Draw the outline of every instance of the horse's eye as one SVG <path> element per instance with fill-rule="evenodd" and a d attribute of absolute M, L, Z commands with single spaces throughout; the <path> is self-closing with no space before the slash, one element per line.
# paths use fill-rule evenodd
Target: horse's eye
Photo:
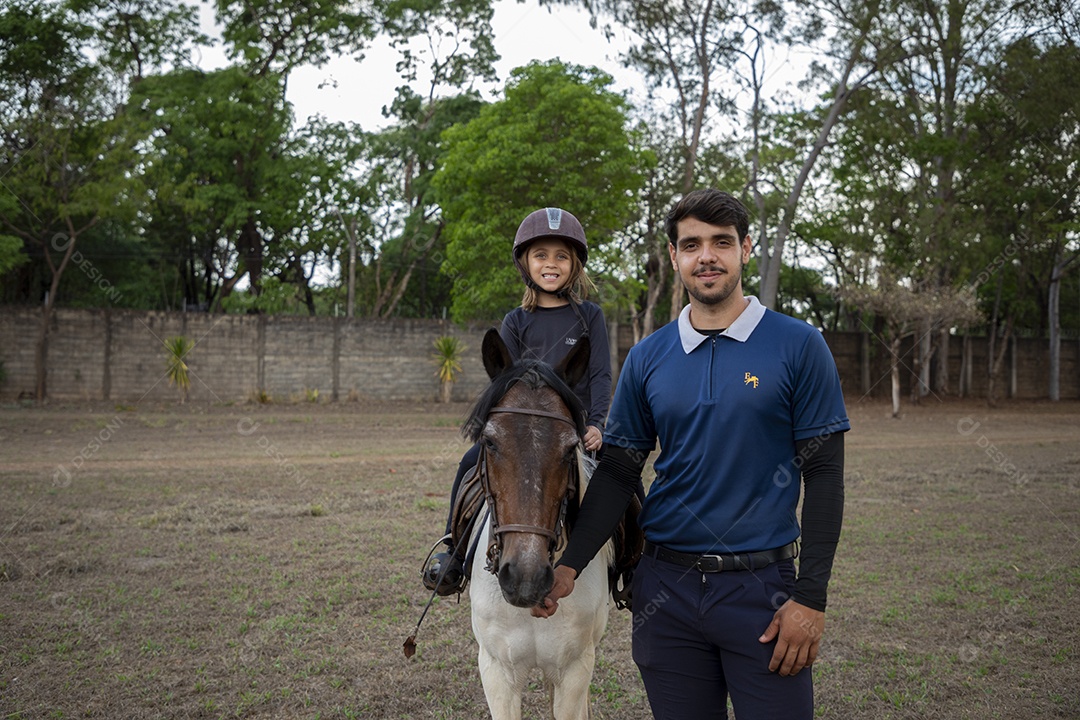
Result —
<path fill-rule="evenodd" d="M 483 437 L 482 440 L 485 450 L 492 452 L 496 450 L 495 442 L 489 437 Z"/>

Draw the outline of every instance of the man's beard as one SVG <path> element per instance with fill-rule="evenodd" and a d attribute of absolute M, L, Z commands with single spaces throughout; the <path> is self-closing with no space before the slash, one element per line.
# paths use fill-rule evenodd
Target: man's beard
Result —
<path fill-rule="evenodd" d="M 703 305 L 719 305 L 726 301 L 738 286 L 740 281 L 744 265 L 740 261 L 738 273 L 734 274 L 727 272 L 716 266 L 711 266 L 698 270 L 694 275 L 704 272 L 716 272 L 721 273 L 719 279 L 715 281 L 711 288 L 703 289 L 698 284 L 690 285 L 685 283 L 688 293 L 695 299 Z"/>

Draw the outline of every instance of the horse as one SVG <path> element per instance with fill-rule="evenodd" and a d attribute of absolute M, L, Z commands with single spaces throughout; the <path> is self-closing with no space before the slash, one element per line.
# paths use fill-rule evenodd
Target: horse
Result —
<path fill-rule="evenodd" d="M 595 662 L 595 651 L 606 629 L 610 604 L 609 569 L 616 561 L 611 540 L 578 576 L 573 593 L 560 601 L 558 614 L 546 619 L 532 617 L 529 609 L 542 601 L 554 582 L 553 564 L 563 549 L 589 479 L 580 439 L 584 432 L 585 410 L 571 389 L 587 372 L 589 353 L 588 338 L 582 338 L 557 368 L 531 361 L 513 363 L 496 329 L 487 332 L 482 345 L 484 365 L 492 382 L 480 396 L 465 423 L 466 434 L 482 445 L 479 468 L 488 518 L 474 525 L 471 547 L 487 549 L 472 556 L 470 593 L 472 628 L 479 646 L 478 663 L 485 695 L 493 720 L 520 720 L 523 688 L 531 671 L 541 670 L 552 719 L 573 720 L 589 718 L 589 689 Z"/>

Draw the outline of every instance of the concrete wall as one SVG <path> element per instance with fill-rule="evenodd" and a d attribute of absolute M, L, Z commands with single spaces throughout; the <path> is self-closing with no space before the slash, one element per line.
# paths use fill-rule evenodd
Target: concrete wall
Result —
<path fill-rule="evenodd" d="M 189 400 L 219 402 L 246 400 L 262 389 L 275 400 L 300 399 L 316 389 L 321 399 L 435 400 L 439 391 L 432 342 L 443 334 L 459 337 L 466 344 L 463 372 L 452 393 L 454 401 L 469 401 L 488 384 L 479 353 L 485 327 L 460 328 L 448 322 L 421 320 L 378 321 L 342 318 L 100 310 L 57 310 L 52 315 L 49 343 L 48 397 L 55 399 L 102 399 L 126 402 L 176 400 L 179 391 L 167 383 L 165 339 L 179 334 L 197 342 L 186 358 L 191 379 Z M 10 398 L 34 391 L 34 345 L 40 325 L 40 310 L 28 308 L 0 307 L 0 354 L 8 379 L 0 388 L 0 397 Z"/>
<path fill-rule="evenodd" d="M 443 320 L 376 320 L 317 317 L 58 309 L 53 313 L 49 344 L 48 396 L 54 399 L 110 400 L 120 402 L 176 400 L 179 391 L 167 383 L 164 340 L 180 334 L 197 342 L 187 358 L 191 376 L 190 401 L 220 402 L 247 400 L 262 390 L 276 400 L 301 399 L 314 390 L 325 400 L 369 399 L 429 401 L 438 398 L 439 386 L 432 357 L 434 340 L 443 334 L 458 337 L 466 344 L 462 375 L 452 391 L 454 401 L 469 401 L 488 384 L 479 353 L 486 326 L 461 328 Z M 836 360 L 845 392 L 850 397 L 887 397 L 890 391 L 890 354 L 885 346 L 868 333 L 824 333 Z M 34 345 L 40 325 L 40 309 L 21 307 L 0 307 L 0 353 L 8 378 L 0 387 L 0 397 L 11 399 L 34 391 Z M 1020 338 L 1008 347 L 998 397 L 1047 398 L 1049 365 L 1046 339 Z M 1080 345 L 1074 338 L 1062 344 L 1061 397 L 1068 400 L 1080 397 Z M 971 382 L 965 394 L 981 398 L 987 389 L 987 337 L 967 338 Z M 960 393 L 966 340 L 954 336 L 949 343 L 949 391 Z M 901 348 L 902 388 L 906 398 L 911 388 L 914 352 L 910 340 Z M 620 361 L 630 348 L 629 332 L 616 332 Z"/>

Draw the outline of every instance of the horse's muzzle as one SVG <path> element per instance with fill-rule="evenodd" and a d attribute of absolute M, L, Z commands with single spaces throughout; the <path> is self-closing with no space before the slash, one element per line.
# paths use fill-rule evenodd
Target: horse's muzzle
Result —
<path fill-rule="evenodd" d="M 530 608 L 541 603 L 553 586 L 554 574 L 550 564 L 521 563 L 513 561 L 508 561 L 504 558 L 500 565 L 498 573 L 499 584 L 504 598 L 509 604 L 519 607 Z"/>

